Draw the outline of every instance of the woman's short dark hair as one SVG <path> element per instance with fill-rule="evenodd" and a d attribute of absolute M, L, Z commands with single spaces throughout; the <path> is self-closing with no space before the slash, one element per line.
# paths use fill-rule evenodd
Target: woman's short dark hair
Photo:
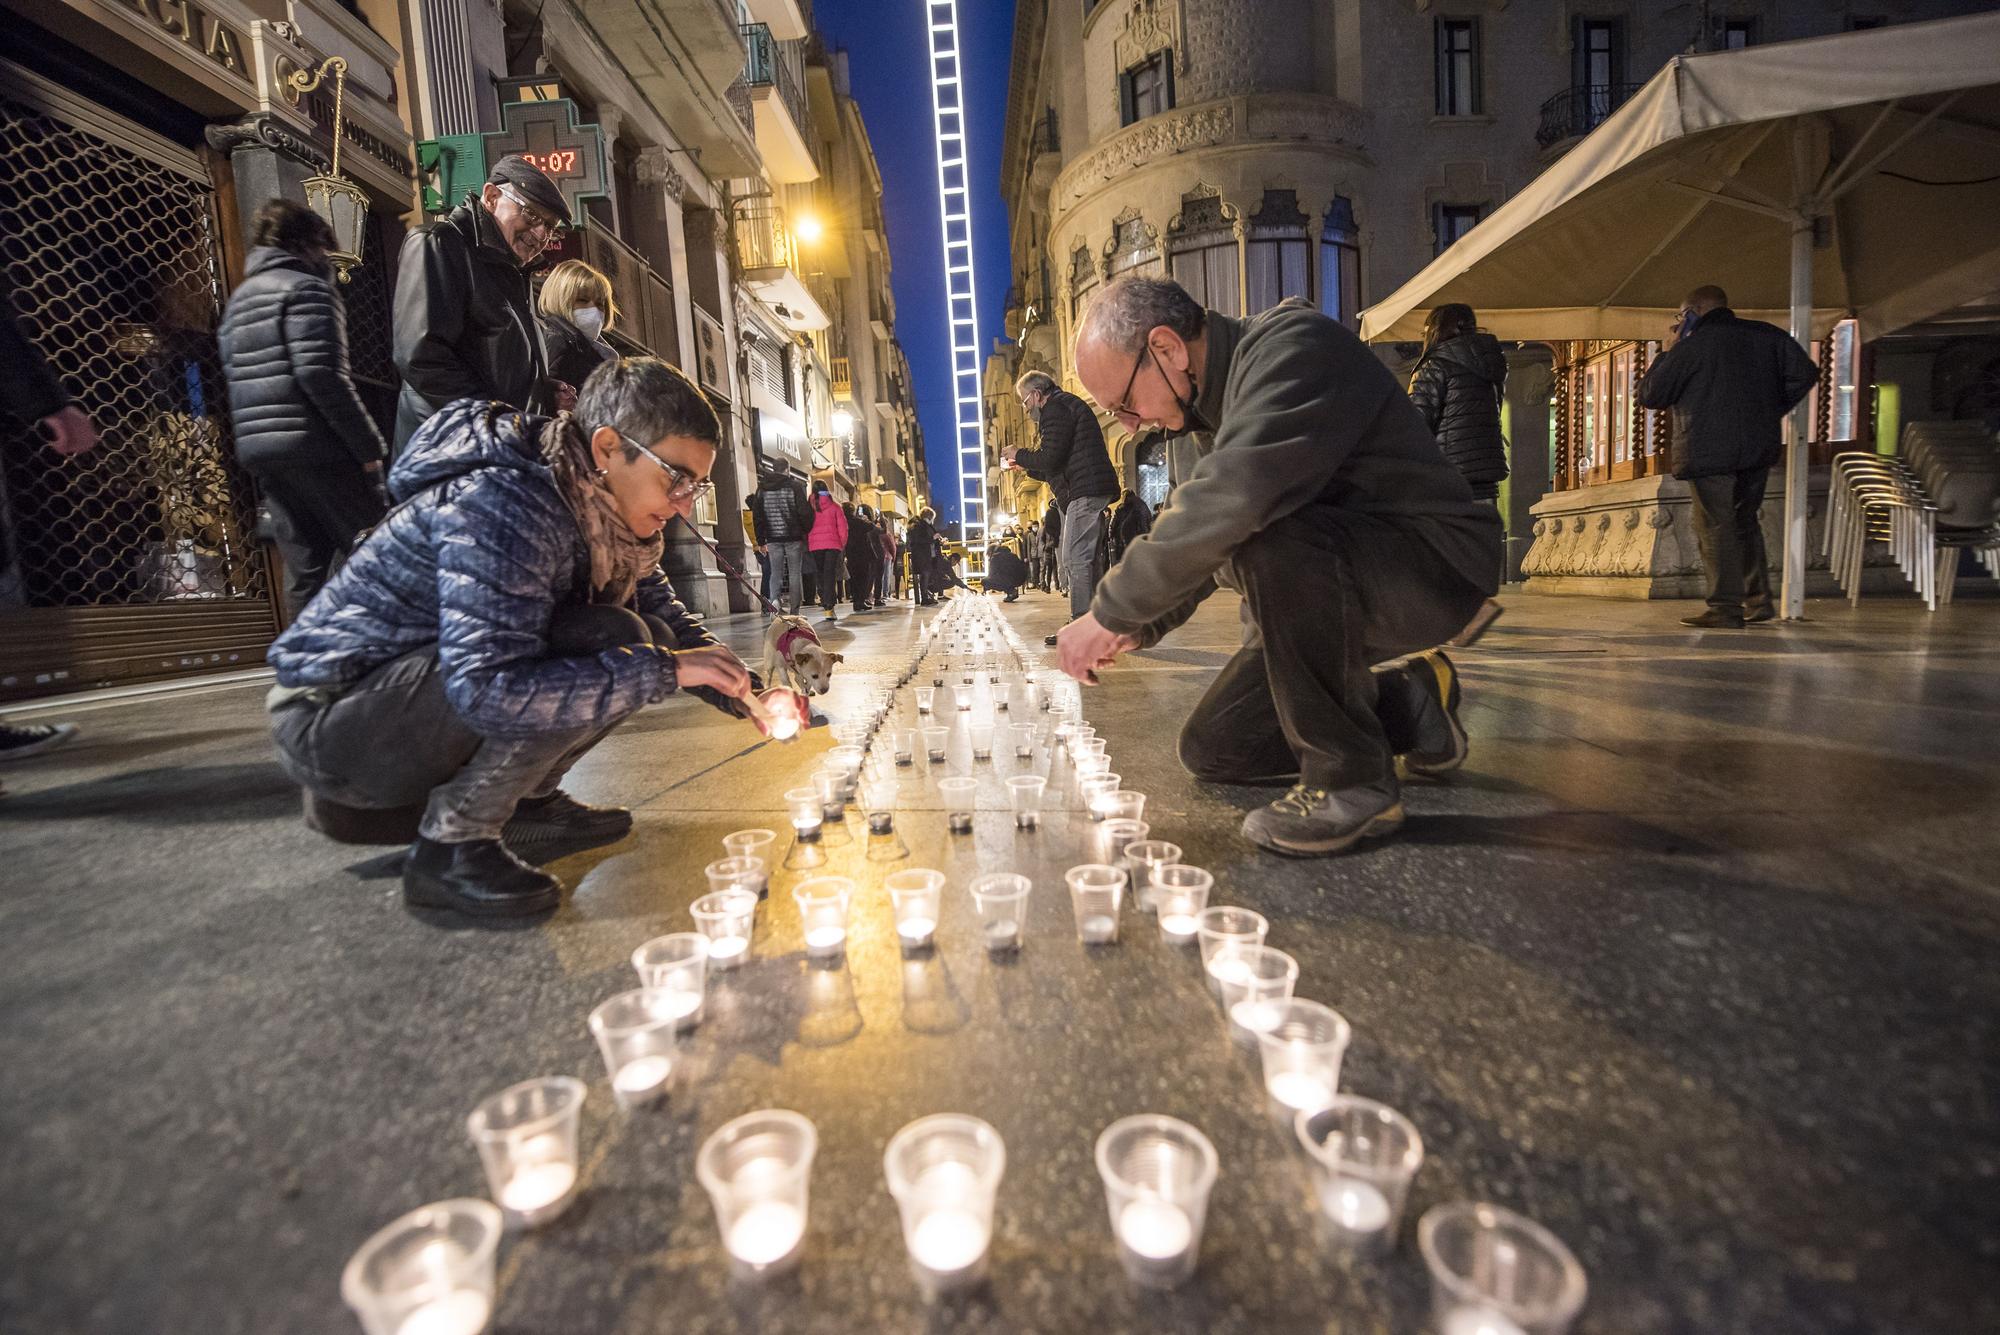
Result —
<path fill-rule="evenodd" d="M 719 447 L 720 425 L 716 412 L 699 388 L 679 370 L 655 357 L 634 357 L 606 360 L 590 373 L 580 388 L 574 415 L 587 436 L 600 427 L 610 426 L 626 438 L 628 452 L 634 447 L 648 447 L 667 436 L 679 434 Z"/>
<path fill-rule="evenodd" d="M 257 247 L 273 247 L 299 256 L 312 248 L 332 249 L 335 243 L 334 235 L 328 222 L 305 205 L 283 198 L 274 198 L 265 202 L 256 212 L 251 230 L 251 244 Z"/>

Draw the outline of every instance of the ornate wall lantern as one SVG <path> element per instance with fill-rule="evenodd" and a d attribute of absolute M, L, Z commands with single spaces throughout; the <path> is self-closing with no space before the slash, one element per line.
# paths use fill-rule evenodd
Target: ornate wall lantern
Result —
<path fill-rule="evenodd" d="M 336 82 L 331 130 L 332 154 L 330 172 L 305 178 L 303 188 L 307 205 L 330 225 L 336 242 L 328 257 L 341 283 L 350 282 L 350 270 L 361 264 L 369 205 L 368 196 L 361 187 L 339 175 L 343 120 L 344 80 L 348 66 L 343 56 L 329 56 L 312 71 L 296 70 L 286 81 L 285 92 L 294 106 L 304 95 L 317 89 L 327 73 L 332 72 Z"/>

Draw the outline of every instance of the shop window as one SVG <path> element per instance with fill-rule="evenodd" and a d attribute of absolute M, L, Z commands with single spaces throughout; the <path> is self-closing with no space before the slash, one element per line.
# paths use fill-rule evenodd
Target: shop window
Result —
<path fill-rule="evenodd" d="M 1174 105 L 1171 50 L 1162 50 L 1120 75 L 1119 88 L 1122 125 L 1131 125 L 1137 121 L 1166 111 Z"/>
<path fill-rule="evenodd" d="M 1169 261 L 1172 278 L 1205 307 L 1233 316 L 1241 313 L 1237 241 L 1233 223 L 1218 195 L 1193 193 L 1183 196 L 1183 212 L 1168 224 Z"/>
<path fill-rule="evenodd" d="M 1167 500 L 1170 487 L 1170 475 L 1167 446 L 1164 437 L 1155 435 L 1138 449 L 1135 459 L 1137 482 L 1135 489 L 1142 500 L 1156 513 Z"/>
<path fill-rule="evenodd" d="M 1440 18 L 1435 21 L 1435 109 L 1438 116 L 1468 116 L 1480 114 L 1481 102 L 1479 83 L 1479 28 L 1477 19 Z"/>
<path fill-rule="evenodd" d="M 1322 221 L 1319 279 L 1319 301 L 1321 312 L 1353 329 L 1357 326 L 1360 306 L 1360 255 L 1358 232 L 1351 201 L 1346 196 L 1335 196 Z"/>

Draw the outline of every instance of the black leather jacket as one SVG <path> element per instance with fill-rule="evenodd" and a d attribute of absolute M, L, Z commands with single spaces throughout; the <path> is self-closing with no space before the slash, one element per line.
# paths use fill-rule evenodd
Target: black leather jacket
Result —
<path fill-rule="evenodd" d="M 404 240 L 399 262 L 394 311 L 394 357 L 403 381 L 395 427 L 398 451 L 420 425 L 446 404 L 465 397 L 498 401 L 529 412 L 552 412 L 546 361 L 530 299 L 528 279 L 489 214 L 476 198 L 469 198 L 443 218 L 413 230 Z"/>
<path fill-rule="evenodd" d="M 1499 343 L 1490 333 L 1474 332 L 1443 341 L 1424 354 L 1413 371 L 1409 392 L 1447 458 L 1476 489 L 1489 489 L 1508 476 L 1508 462 L 1501 427 L 1500 400 L 1507 368 Z"/>
<path fill-rule="evenodd" d="M 1692 332 L 1655 360 L 1638 384 L 1638 401 L 1647 408 L 1672 410 L 1672 458 L 1674 477 L 1685 479 L 1773 466 L 1781 455 L 1783 416 L 1807 394 L 1818 378 L 1818 369 L 1805 350 L 1783 330 L 1764 322 L 1739 319 L 1728 307 L 1705 313 Z"/>

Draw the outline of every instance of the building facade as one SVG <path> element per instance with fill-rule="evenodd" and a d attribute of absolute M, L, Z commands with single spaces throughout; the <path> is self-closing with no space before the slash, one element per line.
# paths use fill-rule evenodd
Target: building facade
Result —
<path fill-rule="evenodd" d="M 1078 316 L 1101 284 L 1130 271 L 1171 275 L 1213 309 L 1244 316 L 1299 295 L 1352 327 L 1364 305 L 1395 290 L 1580 139 L 1674 55 L 1984 9 L 1972 0 L 1845 3 L 1840 0 L 1723 0 L 1667 6 L 1623 0 L 1261 0 L 1023 0 L 1018 4 L 1001 186 L 1009 207 L 1015 285 L 1006 319 L 1012 341 L 989 372 L 989 386 L 1026 369 L 1044 369 L 1074 389 L 1073 335 Z M 1658 431 L 1633 408 L 1630 387 L 1649 351 L 1534 342 L 1510 348 L 1505 413 L 1513 475 L 1501 491 L 1510 577 L 1518 577 L 1542 527 L 1544 498 L 1566 489 L 1632 484 Z M 1114 452 L 1127 483 L 1156 505 L 1175 470 L 1172 442 L 1136 448 L 1129 438 Z M 1681 512 L 1648 524 L 1679 523 L 1692 562 L 1684 487 L 1654 476 L 1650 486 Z M 1827 348 L 1827 422 L 1848 421 L 1835 406 L 1837 349 Z M 1651 592 L 1676 592 L 1699 573 L 1689 564 L 1670 581 L 1644 581 Z M 1419 349 L 1389 344 L 1379 351 L 1403 374 Z M 1640 589 L 1601 581 L 1587 591 L 1636 593 Z M 994 469 L 993 492 L 1017 486 Z M 1613 412 L 1613 370 L 1625 386 Z"/>

